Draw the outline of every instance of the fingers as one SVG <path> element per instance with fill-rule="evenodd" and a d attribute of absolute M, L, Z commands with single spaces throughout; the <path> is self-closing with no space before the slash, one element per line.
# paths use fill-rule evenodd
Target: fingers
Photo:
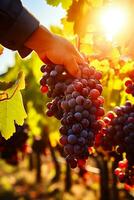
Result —
<path fill-rule="evenodd" d="M 77 55 L 75 57 L 78 64 L 82 64 L 87 65 L 88 63 L 87 57 L 83 54 L 78 52 L 77 50 L 75 55 Z"/>
<path fill-rule="evenodd" d="M 83 58 L 79 57 L 75 57 L 76 62 L 79 64 L 86 64 L 86 62 Z"/>
<path fill-rule="evenodd" d="M 64 64 L 64 65 L 67 70 L 71 75 L 76 77 L 80 77 L 81 75 L 80 69 L 78 63 L 77 63 L 75 58 L 71 59 L 65 63 Z"/>

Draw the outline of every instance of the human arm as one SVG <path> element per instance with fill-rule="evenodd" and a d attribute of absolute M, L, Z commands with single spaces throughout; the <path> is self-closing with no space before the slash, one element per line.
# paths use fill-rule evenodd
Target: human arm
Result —
<path fill-rule="evenodd" d="M 30 49 L 25 46 L 24 47 L 24 43 L 30 36 L 39 26 L 39 21 L 24 8 L 20 0 L 0 0 L 0 43 L 4 46 L 12 50 L 18 50 L 22 58 L 27 56 L 31 51 L 31 49 Z"/>
<path fill-rule="evenodd" d="M 33 49 L 45 63 L 47 59 L 48 59 L 56 64 L 63 64 L 72 75 L 76 75 L 79 70 L 78 64 L 80 64 L 84 62 L 83 58 L 82 57 L 79 53 L 74 47 L 74 46 L 65 39 L 57 35 L 53 34 L 44 27 L 39 25 L 39 23 L 37 19 L 23 7 L 21 1 L 19 0 L 1 0 L 0 3 L 0 43 L 4 46 L 10 49 L 14 50 L 18 50 L 22 58 L 27 56 Z"/>

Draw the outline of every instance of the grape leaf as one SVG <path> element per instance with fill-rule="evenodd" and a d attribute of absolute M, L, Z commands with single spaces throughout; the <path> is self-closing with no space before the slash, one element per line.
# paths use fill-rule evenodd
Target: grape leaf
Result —
<path fill-rule="evenodd" d="M 47 4 L 54 6 L 58 6 L 61 2 L 61 0 L 46 0 Z"/>
<path fill-rule="evenodd" d="M 103 5 L 103 0 L 90 0 L 91 5 L 94 7 L 99 7 Z"/>
<path fill-rule="evenodd" d="M 83 37 L 84 35 L 87 31 L 88 27 L 90 23 L 90 20 L 92 16 L 92 8 L 90 4 L 91 3 L 85 0 L 84 1 L 82 0 L 76 1 L 78 0 L 74 0 L 70 6 L 68 7 L 67 14 L 67 21 L 75 23 L 74 24 L 74 28 L 73 26 L 74 32 L 75 33 L 79 35 L 79 37 Z"/>
<path fill-rule="evenodd" d="M 58 6 L 61 2 L 61 4 L 64 9 L 68 9 L 72 3 L 73 0 L 46 0 L 46 1 L 49 5 L 56 6 Z"/>
<path fill-rule="evenodd" d="M 62 2 L 62 6 L 64 9 L 68 9 L 71 5 L 73 0 L 66 0 L 68 1 L 62 0 L 61 4 Z"/>
<path fill-rule="evenodd" d="M 12 87 L 1 93 L 0 94 L 0 131 L 2 135 L 5 139 L 7 139 L 11 137 L 15 131 L 15 123 L 17 123 L 19 125 L 23 125 L 24 121 L 24 120 L 26 117 L 27 116 L 23 105 L 23 102 L 20 90 L 25 88 L 24 74 L 19 72 L 18 79 L 14 85 Z"/>

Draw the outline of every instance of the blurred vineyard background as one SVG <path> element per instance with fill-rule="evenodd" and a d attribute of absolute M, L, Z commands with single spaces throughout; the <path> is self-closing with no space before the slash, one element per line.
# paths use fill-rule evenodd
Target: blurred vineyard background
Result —
<path fill-rule="evenodd" d="M 87 171 L 77 169 L 73 170 L 70 169 L 63 156 L 63 151 L 59 141 L 60 135 L 58 129 L 60 127 L 60 123 L 54 118 L 48 118 L 45 113 L 48 100 L 47 95 L 42 95 L 40 91 L 40 85 L 39 81 L 41 77 L 40 67 L 43 64 L 34 52 L 31 56 L 24 60 L 21 59 L 18 54 L 15 54 L 15 63 L 7 69 L 5 73 L 0 75 L 0 81 L 10 82 L 15 81 L 19 71 L 23 71 L 25 75 L 25 80 L 26 86 L 22 93 L 24 106 L 27 113 L 27 118 L 24 123 L 28 126 L 28 139 L 25 147 L 26 151 L 25 156 L 19 151 L 18 159 L 18 163 L 5 162 L 1 157 L 0 162 L 0 200 L 73 200 L 71 199 L 79 200 L 86 199 L 95 200 L 129 200 L 133 199 L 134 191 L 128 191 L 124 189 L 124 185 L 118 182 L 113 172 L 113 170 L 117 164 L 113 158 L 109 158 L 99 148 L 94 155 L 89 157 L 86 167 Z M 132 58 L 126 57 L 123 51 L 124 47 L 122 43 L 114 46 L 111 41 L 107 41 L 102 32 L 94 20 L 96 14 L 101 7 L 109 3 L 109 1 L 97 0 L 67 0 L 69 1 L 59 0 L 52 1 L 50 0 L 46 0 L 47 3 L 53 6 L 61 5 L 66 11 L 66 15 L 61 21 L 62 26 L 51 26 L 50 28 L 52 32 L 60 35 L 66 38 L 76 46 L 80 51 L 86 55 L 90 66 L 93 66 L 100 71 L 102 71 L 103 75 L 101 82 L 103 86 L 103 91 L 102 95 L 105 99 L 104 106 L 106 112 L 113 109 L 116 106 L 123 105 L 128 98 L 133 104 L 134 100 L 133 97 L 125 92 L 125 88 L 124 84 L 127 79 L 129 73 L 134 70 L 134 62 Z"/>

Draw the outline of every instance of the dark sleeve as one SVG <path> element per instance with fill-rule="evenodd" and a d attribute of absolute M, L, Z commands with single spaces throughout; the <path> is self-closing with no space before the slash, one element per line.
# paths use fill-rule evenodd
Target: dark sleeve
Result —
<path fill-rule="evenodd" d="M 22 58 L 28 55 L 31 51 L 31 50 L 25 47 L 24 44 L 25 42 L 36 29 L 38 28 L 39 24 L 38 20 L 22 6 L 22 4 L 20 0 L 0 0 L 0 43 L 4 46 L 10 49 L 14 50 L 18 50 Z"/>

